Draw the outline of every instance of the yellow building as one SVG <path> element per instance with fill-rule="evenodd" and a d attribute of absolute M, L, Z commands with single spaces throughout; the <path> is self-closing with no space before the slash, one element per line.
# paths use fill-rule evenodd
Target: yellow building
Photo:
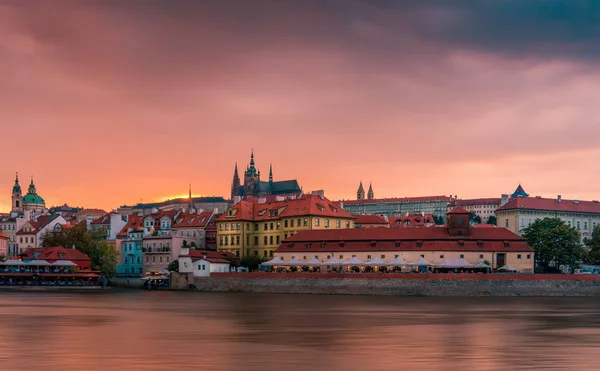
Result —
<path fill-rule="evenodd" d="M 438 226 L 415 228 L 361 228 L 339 231 L 308 231 L 300 233 L 284 241 L 275 252 L 275 256 L 284 262 L 296 261 L 307 262 L 314 259 L 322 263 L 334 258 L 342 262 L 355 258 L 364 263 L 376 258 L 383 263 L 391 262 L 395 259 L 400 258 L 409 263 L 426 260 L 427 265 L 439 265 L 449 261 L 463 260 L 472 265 L 487 262 L 493 270 L 509 265 L 519 272 L 534 273 L 534 252 L 525 239 L 504 228 L 479 226 L 475 227 L 469 225 L 469 212 L 459 206 L 447 214 L 448 222 L 447 226 Z"/>
<path fill-rule="evenodd" d="M 316 195 L 303 195 L 296 199 L 264 203 L 259 203 L 253 200 L 243 200 L 229 208 L 220 218 L 215 220 L 217 229 L 217 249 L 221 251 L 228 251 L 242 258 L 248 255 L 254 255 L 266 258 L 273 257 L 274 252 L 283 240 L 300 231 L 320 229 L 328 229 L 332 230 L 350 228 L 354 228 L 354 217 L 335 204 L 323 197 Z"/>

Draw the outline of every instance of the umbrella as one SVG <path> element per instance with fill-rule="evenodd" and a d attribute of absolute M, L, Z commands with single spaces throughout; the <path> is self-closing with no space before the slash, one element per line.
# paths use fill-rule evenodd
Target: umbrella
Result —
<path fill-rule="evenodd" d="M 353 266 L 357 266 L 364 265 L 364 263 L 359 259 L 355 257 L 352 257 L 352 258 L 342 263 L 344 265 Z"/>
<path fill-rule="evenodd" d="M 333 256 L 332 257 L 323 263 L 322 264 L 322 265 L 327 266 L 340 266 L 344 264 Z"/>
<path fill-rule="evenodd" d="M 282 262 L 281 266 L 299 266 L 304 265 L 304 263 L 298 259 L 294 257 L 293 259 L 292 259 L 288 262 Z"/>
<path fill-rule="evenodd" d="M 387 265 L 378 257 L 374 257 L 376 258 L 372 259 L 365 263 L 365 265 L 370 266 L 382 266 Z"/>
<path fill-rule="evenodd" d="M 305 261 L 305 265 L 310 266 L 319 266 L 323 264 L 316 258 L 314 257 L 306 262 Z"/>
<path fill-rule="evenodd" d="M 262 263 L 262 265 L 269 266 L 275 266 L 284 265 L 284 262 L 278 257 L 273 258 L 273 259 L 266 262 Z"/>
<path fill-rule="evenodd" d="M 487 269 L 491 268 L 490 266 L 482 262 L 481 262 L 475 266 L 475 268 L 482 269 Z"/>
<path fill-rule="evenodd" d="M 513 267 L 507 264 L 501 267 L 497 269 L 501 271 L 507 271 L 514 272 L 518 271 Z"/>
<path fill-rule="evenodd" d="M 474 266 L 473 264 L 469 263 L 464 259 L 446 259 L 445 261 L 436 266 L 443 268 L 473 268 Z"/>
<path fill-rule="evenodd" d="M 51 264 L 44 260 L 30 260 L 32 261 L 27 261 L 26 264 L 32 266 L 50 266 Z"/>
<path fill-rule="evenodd" d="M 403 266 L 410 265 L 401 257 L 399 256 L 392 260 L 393 261 L 387 262 L 384 264 L 387 266 Z"/>
<path fill-rule="evenodd" d="M 413 266 L 431 266 L 432 264 L 430 263 L 422 257 L 421 256 L 418 260 L 412 263 L 408 263 L 408 265 Z"/>
<path fill-rule="evenodd" d="M 26 264 L 20 260 L 11 259 L 4 262 L 4 265 L 11 266 L 21 266 Z"/>
<path fill-rule="evenodd" d="M 70 266 L 72 267 L 77 266 L 76 264 L 70 261 L 66 260 L 58 260 L 51 264 L 53 266 Z"/>

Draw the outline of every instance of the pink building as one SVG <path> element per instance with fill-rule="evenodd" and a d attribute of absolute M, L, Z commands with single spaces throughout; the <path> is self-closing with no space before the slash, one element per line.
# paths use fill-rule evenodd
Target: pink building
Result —
<path fill-rule="evenodd" d="M 2 232 L 0 232 L 0 255 L 7 257 L 8 253 L 8 236 Z"/>

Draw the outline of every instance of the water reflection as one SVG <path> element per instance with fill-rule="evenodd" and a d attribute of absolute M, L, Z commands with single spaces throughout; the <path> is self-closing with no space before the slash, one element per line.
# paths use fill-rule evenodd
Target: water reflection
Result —
<path fill-rule="evenodd" d="M 227 370 L 296 370 L 316 369 L 365 370 L 598 370 L 600 360 L 600 298 L 427 298 L 234 294 L 122 291 L 83 293 L 34 293 L 0 292 L 0 370 L 174 370 L 178 369 Z"/>

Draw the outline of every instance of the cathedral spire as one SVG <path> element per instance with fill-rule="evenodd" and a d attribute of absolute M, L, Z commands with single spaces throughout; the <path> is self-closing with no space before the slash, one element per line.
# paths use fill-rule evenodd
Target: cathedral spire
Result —
<path fill-rule="evenodd" d="M 253 148 L 251 154 L 250 167 L 253 168 L 254 168 L 255 164 L 254 157 Z"/>
<path fill-rule="evenodd" d="M 374 193 L 372 187 L 372 186 L 371 182 L 369 188 L 368 192 L 367 197 L 369 200 L 373 200 L 374 198 Z"/>
<path fill-rule="evenodd" d="M 236 161 L 235 166 L 233 178 L 231 192 L 231 198 L 232 200 L 235 196 L 239 196 L 240 188 L 241 188 L 241 184 L 238 172 L 238 166 Z"/>
<path fill-rule="evenodd" d="M 357 193 L 357 200 L 364 200 L 365 198 L 365 193 L 362 182 L 361 180 L 360 183 Z"/>
<path fill-rule="evenodd" d="M 272 164 L 270 164 L 269 180 L 269 182 L 273 182 L 273 177 Z"/>
<path fill-rule="evenodd" d="M 193 198 L 192 200 L 192 195 L 191 182 L 189 185 L 189 200 L 188 211 L 189 213 L 193 213 L 194 209 Z"/>
<path fill-rule="evenodd" d="M 19 183 L 18 172 L 16 174 L 15 183 L 13 187 L 13 194 L 21 194 L 21 188 Z"/>

